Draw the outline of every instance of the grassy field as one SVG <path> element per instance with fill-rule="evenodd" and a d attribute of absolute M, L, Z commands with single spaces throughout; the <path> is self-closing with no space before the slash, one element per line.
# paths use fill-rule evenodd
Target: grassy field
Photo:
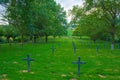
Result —
<path fill-rule="evenodd" d="M 103 42 L 94 43 L 88 40 L 80 40 L 74 39 L 75 45 L 76 43 L 77 51 L 75 55 L 72 48 L 72 39 L 66 38 L 59 38 L 54 41 L 50 41 L 47 43 L 36 43 L 38 44 L 26 43 L 22 48 L 20 44 L 12 44 L 11 46 L 8 44 L 1 44 L 0 47 L 0 80 L 120 80 L 120 50 L 118 49 L 117 48 L 118 46 L 116 45 L 116 49 L 112 51 L 109 48 L 109 43 L 105 42 L 105 44 L 103 44 Z M 77 66 L 76 64 L 72 64 L 72 62 L 77 61 L 79 56 L 81 57 L 81 61 L 87 62 L 85 63 L 87 64 L 82 64 L 81 67 L 81 73 L 80 78 L 77 74 Z M 27 56 L 25 55 L 30 54 L 31 58 L 33 58 L 36 60 L 31 62 L 31 72 L 27 72 L 27 62 L 22 60 L 22 58 L 26 58 Z M 55 47 L 55 52 L 53 55 L 51 48 L 53 44 Z M 99 48 L 98 53 L 96 50 L 96 46 L 100 47 Z"/>

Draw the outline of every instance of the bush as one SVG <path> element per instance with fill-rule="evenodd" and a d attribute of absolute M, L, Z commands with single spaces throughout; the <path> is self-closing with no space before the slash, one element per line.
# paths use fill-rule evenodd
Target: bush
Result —
<path fill-rule="evenodd" d="M 5 43 L 5 40 L 4 39 L 0 37 L 0 43 Z"/>
<path fill-rule="evenodd" d="M 15 42 L 21 42 L 21 36 L 15 38 Z M 24 38 L 24 42 L 28 42 L 29 40 L 29 38 L 25 36 Z"/>

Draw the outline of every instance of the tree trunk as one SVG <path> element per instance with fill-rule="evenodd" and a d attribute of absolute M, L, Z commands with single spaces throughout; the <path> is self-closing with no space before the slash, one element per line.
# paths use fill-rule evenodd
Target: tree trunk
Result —
<path fill-rule="evenodd" d="M 111 36 L 112 36 L 112 38 L 111 49 L 112 50 L 114 50 L 114 44 L 115 36 L 113 32 Z"/>
<path fill-rule="evenodd" d="M 80 35 L 80 39 L 83 39 L 81 37 Z"/>
<path fill-rule="evenodd" d="M 54 34 L 53 39 L 54 41 L 56 37 L 56 36 Z"/>
<path fill-rule="evenodd" d="M 94 45 L 96 43 L 96 39 L 93 39 Z"/>
<path fill-rule="evenodd" d="M 55 39 L 56 37 L 54 34 L 53 38 Z"/>
<path fill-rule="evenodd" d="M 111 32 L 112 30 L 111 35 L 112 39 L 111 46 L 111 50 L 114 50 L 114 46 L 115 38 L 115 23 L 113 21 L 112 25 L 112 29 Z"/>
<path fill-rule="evenodd" d="M 9 37 L 6 38 L 8 44 L 10 42 L 9 39 Z"/>
<path fill-rule="evenodd" d="M 40 42 L 42 42 L 42 36 L 38 36 L 40 37 Z"/>
<path fill-rule="evenodd" d="M 30 40 L 31 42 L 33 37 L 31 36 L 30 36 L 29 40 L 30 38 Z"/>
<path fill-rule="evenodd" d="M 15 42 L 15 38 L 17 37 L 13 37 L 13 42 Z"/>
<path fill-rule="evenodd" d="M 45 41 L 47 44 L 48 40 L 48 35 L 46 33 L 45 37 Z"/>
<path fill-rule="evenodd" d="M 36 35 L 32 36 L 34 37 L 34 43 L 36 43 Z"/>
<path fill-rule="evenodd" d="M 24 40 L 24 36 L 25 35 L 21 34 L 21 43 L 23 47 Z"/>
<path fill-rule="evenodd" d="M 7 44 L 8 42 L 11 47 L 10 39 L 9 35 L 7 38 Z"/>

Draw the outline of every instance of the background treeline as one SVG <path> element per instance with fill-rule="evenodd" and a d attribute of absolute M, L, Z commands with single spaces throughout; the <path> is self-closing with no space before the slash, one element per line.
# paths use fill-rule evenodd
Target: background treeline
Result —
<path fill-rule="evenodd" d="M 64 10 L 64 8 L 62 8 L 60 4 L 58 4 L 53 0 L 1 0 L 0 3 L 6 9 L 4 15 L 3 13 L 4 19 L 4 21 L 8 22 L 8 25 L 1 25 L 0 28 L 0 37 L 4 38 L 3 37 L 3 35 L 8 43 L 11 37 L 13 41 L 17 39 L 19 42 L 18 38 L 22 39 L 21 40 L 21 43 L 25 43 L 23 42 L 26 41 L 27 36 L 28 37 L 32 40 L 33 39 L 35 43 L 36 41 L 36 39 L 39 38 L 45 37 L 45 41 L 47 42 L 48 40 L 48 36 L 53 36 L 55 38 L 57 36 L 62 36 L 67 34 L 67 29 L 66 31 L 67 26 L 66 13 Z M 1 40 L 2 42 L 2 39 Z"/>
<path fill-rule="evenodd" d="M 70 10 L 69 13 L 72 17 L 71 25 L 72 24 L 76 26 L 76 30 L 75 28 L 74 33 L 73 35 L 80 36 L 87 36 L 95 42 L 95 41 L 100 39 L 104 40 L 109 39 L 111 42 L 111 49 L 114 49 L 114 45 L 115 41 L 116 40 L 120 41 L 120 0 L 83 0 L 84 2 L 83 6 L 82 7 L 77 5 L 78 6 L 74 6 L 73 9 Z"/>

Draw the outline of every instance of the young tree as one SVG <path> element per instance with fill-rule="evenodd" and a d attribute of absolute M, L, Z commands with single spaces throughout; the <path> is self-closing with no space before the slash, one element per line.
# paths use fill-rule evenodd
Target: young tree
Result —
<path fill-rule="evenodd" d="M 72 36 L 79 36 L 81 39 L 81 37 L 83 34 L 81 28 L 82 27 L 75 27 L 74 31 L 73 32 Z"/>

